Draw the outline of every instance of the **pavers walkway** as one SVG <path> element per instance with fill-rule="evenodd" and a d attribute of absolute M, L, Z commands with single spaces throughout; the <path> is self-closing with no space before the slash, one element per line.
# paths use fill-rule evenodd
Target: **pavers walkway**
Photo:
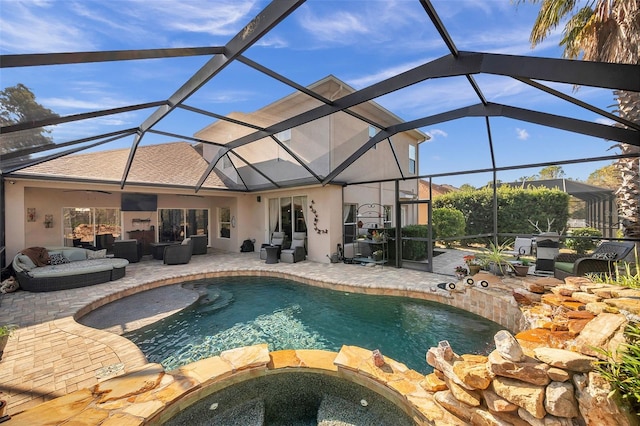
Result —
<path fill-rule="evenodd" d="M 446 292 L 435 294 L 435 284 L 452 280 L 451 276 L 387 267 L 364 267 L 356 265 L 314 263 L 309 261 L 293 264 L 280 263 L 270 266 L 259 260 L 258 253 L 224 253 L 210 250 L 207 255 L 194 256 L 188 265 L 163 265 L 162 261 L 145 258 L 141 263 L 128 265 L 126 276 L 116 281 L 77 289 L 43 293 L 32 293 L 21 291 L 4 295 L 0 301 L 0 324 L 17 324 L 19 328 L 10 340 L 0 365 L 0 399 L 8 399 L 9 414 L 22 411 L 45 401 L 97 383 L 102 380 L 146 364 L 146 358 L 134 344 L 117 335 L 81 325 L 74 320 L 102 305 L 145 290 L 182 282 L 185 278 L 196 279 L 222 274 L 263 273 L 297 277 L 302 281 L 309 280 L 330 283 L 332 288 L 372 288 L 379 294 L 428 294 L 430 299 L 446 302 Z M 168 304 L 166 309 L 156 304 L 145 304 L 148 311 L 143 317 L 159 318 L 187 305 L 192 300 L 188 295 L 176 304 Z M 461 264 L 463 252 L 455 252 L 437 256 L 436 270 L 451 273 L 454 265 Z M 127 321 L 115 321 L 113 327 L 122 327 Z"/>

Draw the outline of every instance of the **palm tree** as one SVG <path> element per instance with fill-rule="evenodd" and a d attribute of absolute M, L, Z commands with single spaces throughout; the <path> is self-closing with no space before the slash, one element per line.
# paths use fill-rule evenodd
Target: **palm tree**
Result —
<path fill-rule="evenodd" d="M 564 46 L 563 57 L 572 59 L 581 58 L 582 60 L 631 64 L 640 65 L 640 0 L 591 0 L 585 4 L 575 0 L 518 0 L 518 4 L 527 1 L 542 4 L 530 36 L 532 48 L 542 41 L 567 17 L 560 46 Z M 621 184 L 616 193 L 618 201 L 618 209 L 625 237 L 640 238 L 640 160 L 636 158 L 622 158 L 616 161 L 615 165 L 621 176 Z M 617 113 L 628 121 L 640 123 L 640 93 L 619 90 L 614 92 L 614 97 L 617 103 Z M 640 147 L 620 143 L 615 145 L 623 155 L 630 154 L 640 155 Z"/>

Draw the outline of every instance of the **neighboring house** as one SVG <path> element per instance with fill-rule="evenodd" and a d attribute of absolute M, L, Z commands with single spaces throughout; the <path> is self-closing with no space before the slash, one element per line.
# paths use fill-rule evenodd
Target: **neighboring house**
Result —
<path fill-rule="evenodd" d="M 193 190 L 221 148 L 215 145 L 174 142 L 138 147 L 123 189 L 121 182 L 130 150 L 124 149 L 65 156 L 23 169 L 5 176 L 6 224 L 6 258 L 9 262 L 17 252 L 28 246 L 59 246 L 79 238 L 97 243 L 104 232 L 123 239 L 140 237 L 156 241 L 180 239 L 192 234 L 208 234 L 210 247 L 239 252 L 243 239 L 255 239 L 257 247 L 268 240 L 272 230 L 284 230 L 289 236 L 296 231 L 307 232 L 308 259 L 328 263 L 327 255 L 335 251 L 336 244 L 341 242 L 346 213 L 362 204 L 377 203 L 388 207 L 380 211 L 394 225 L 395 182 L 366 183 L 403 177 L 408 180 L 399 182 L 401 199 L 414 199 L 418 191 L 416 176 L 418 172 L 418 144 L 427 138 L 419 130 L 400 133 L 380 143 L 357 159 L 347 163 L 331 184 L 323 184 L 322 177 L 327 176 L 379 131 L 365 121 L 346 113 L 331 115 L 275 135 L 281 144 L 268 137 L 234 149 L 231 154 L 222 157 L 197 192 Z M 251 114 L 232 113 L 228 116 L 262 128 L 316 106 L 320 102 L 302 93 L 295 93 Z M 196 133 L 198 139 L 223 145 L 257 130 L 220 120 Z M 400 123 L 400 119 L 372 101 L 350 109 L 357 115 L 384 126 Z M 329 99 L 336 99 L 355 90 L 331 76 L 311 86 L 312 90 Z M 403 222 L 416 223 L 418 209 L 403 205 Z M 71 224 L 79 218 L 88 224 L 81 231 Z"/>
<path fill-rule="evenodd" d="M 418 194 L 420 200 L 430 200 L 436 197 L 451 192 L 459 190 L 451 185 L 443 184 L 438 184 L 432 183 L 430 190 L 429 182 L 422 179 L 419 180 Z M 418 224 L 428 224 L 428 204 L 420 204 L 418 208 Z"/>

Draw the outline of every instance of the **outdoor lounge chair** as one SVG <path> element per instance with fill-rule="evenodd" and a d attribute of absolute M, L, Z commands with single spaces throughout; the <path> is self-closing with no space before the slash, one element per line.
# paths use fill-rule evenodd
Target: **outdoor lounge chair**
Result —
<path fill-rule="evenodd" d="M 280 254 L 285 238 L 285 232 L 273 232 L 271 238 L 270 244 L 262 244 L 260 252 L 260 260 L 267 260 L 267 253 L 265 249 L 266 246 L 276 246 L 280 247 L 278 254 L 278 259 L 280 258 Z"/>
<path fill-rule="evenodd" d="M 615 272 L 615 262 L 623 259 L 634 249 L 634 242 L 605 242 L 601 243 L 591 255 L 562 253 L 558 255 L 554 258 L 554 278 L 563 279 L 569 276 L 583 276 L 589 273 L 601 274 Z"/>
<path fill-rule="evenodd" d="M 526 256 L 531 255 L 533 239 L 531 238 L 520 237 L 516 237 L 514 244 L 514 250 L 507 250 L 502 253 L 512 255 L 518 259 L 522 256 Z"/>
<path fill-rule="evenodd" d="M 207 253 L 208 235 L 192 235 L 188 238 L 191 238 L 193 242 L 193 248 L 192 255 L 208 254 Z"/>
<path fill-rule="evenodd" d="M 125 240 L 118 240 L 114 241 L 113 246 L 113 251 L 114 257 L 127 259 L 131 263 L 135 263 L 140 261 L 141 255 L 141 243 L 134 239 L 127 239 Z"/>
<path fill-rule="evenodd" d="M 193 241 L 189 238 L 185 238 L 181 244 L 170 245 L 165 247 L 164 250 L 163 260 L 166 265 L 186 264 L 190 262 L 192 254 L 193 248 Z"/>
<path fill-rule="evenodd" d="M 305 232 L 293 232 L 292 240 L 290 248 L 281 250 L 281 254 L 280 261 L 288 263 L 294 263 L 305 260 L 306 256 L 305 244 L 306 234 Z"/>

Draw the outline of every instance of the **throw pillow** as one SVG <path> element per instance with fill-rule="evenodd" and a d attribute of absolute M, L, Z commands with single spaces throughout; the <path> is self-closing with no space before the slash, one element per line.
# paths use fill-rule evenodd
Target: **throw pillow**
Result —
<path fill-rule="evenodd" d="M 95 251 L 87 251 L 87 259 L 101 259 L 106 258 L 107 249 L 101 249 L 101 250 Z"/>
<path fill-rule="evenodd" d="M 58 265 L 68 263 L 70 263 L 69 259 L 68 259 L 61 253 L 52 253 L 54 254 L 50 254 L 50 264 L 53 265 Z"/>
<path fill-rule="evenodd" d="M 614 252 L 604 252 L 600 253 L 596 253 L 592 254 L 592 258 L 602 260 L 615 260 L 617 256 L 618 255 Z"/>
<path fill-rule="evenodd" d="M 25 255 L 18 255 L 17 258 L 17 266 L 21 268 L 23 270 L 27 272 L 33 270 L 31 269 L 36 268 L 36 266 L 29 256 Z"/>

